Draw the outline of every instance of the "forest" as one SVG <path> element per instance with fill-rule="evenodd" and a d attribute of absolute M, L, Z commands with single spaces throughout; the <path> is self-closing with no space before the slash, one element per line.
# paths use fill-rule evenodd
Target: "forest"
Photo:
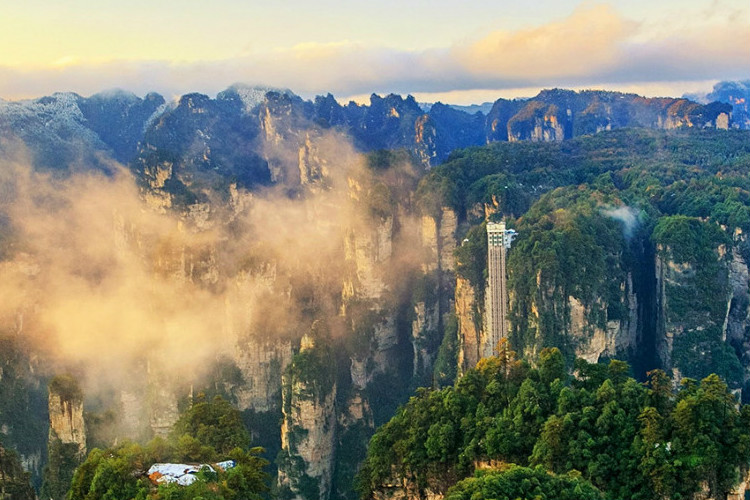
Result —
<path fill-rule="evenodd" d="M 750 406 L 739 407 L 733 394 L 716 374 L 699 381 L 685 377 L 676 392 L 672 381 L 661 369 L 650 372 L 644 384 L 629 376 L 630 366 L 615 359 L 606 364 L 591 364 L 578 359 L 571 376 L 562 354 L 557 348 L 543 349 L 535 367 L 518 359 L 504 342 L 495 357 L 484 359 L 453 386 L 438 390 L 421 390 L 376 432 L 369 445 L 368 456 L 358 476 L 358 487 L 363 498 L 370 498 L 374 491 L 385 494 L 397 484 L 396 477 L 408 479 L 412 495 L 423 498 L 427 491 L 450 498 L 604 498 L 617 499 L 690 498 L 704 490 L 713 498 L 724 498 L 735 486 L 750 457 Z M 523 490 L 515 489 L 533 480 L 536 487 Z"/>

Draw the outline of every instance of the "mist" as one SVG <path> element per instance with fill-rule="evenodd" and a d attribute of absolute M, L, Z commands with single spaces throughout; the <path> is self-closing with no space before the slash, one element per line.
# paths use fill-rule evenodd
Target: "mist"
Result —
<path fill-rule="evenodd" d="M 309 139 L 313 163 L 309 171 L 300 173 L 298 143 L 265 144 L 266 152 L 298 187 L 291 196 L 288 184 L 250 192 L 231 186 L 229 200 L 167 210 L 150 202 L 154 200 L 125 167 L 110 162 L 109 174 L 79 166 L 69 176 L 35 170 L 19 148 L 0 164 L 0 233 L 0 335 L 13 336 L 44 357 L 48 375 L 68 371 L 77 375 L 87 395 L 98 398 L 142 389 L 145 379 L 161 372 L 161 379 L 181 390 L 186 381 L 200 383 L 217 360 L 231 358 L 239 345 L 248 342 L 298 341 L 317 319 L 341 323 L 342 304 L 351 298 L 388 301 L 403 285 L 404 276 L 418 268 L 422 254 L 417 240 L 416 221 L 408 212 L 408 207 L 391 200 L 387 215 L 372 208 L 372 194 L 378 187 L 416 181 L 417 174 L 408 164 L 376 178 L 344 136 L 323 132 Z M 382 267 L 370 270 L 367 279 L 377 281 L 381 292 L 377 298 L 360 291 L 356 238 L 368 237 L 377 226 L 392 222 L 395 215 L 404 235 L 392 242 L 403 250 L 375 258 Z M 347 297 L 342 290 L 348 281 L 350 290 Z M 345 325 L 333 334 L 347 334 Z"/>
<path fill-rule="evenodd" d="M 607 209 L 602 211 L 603 215 L 616 220 L 622 223 L 623 234 L 627 240 L 631 239 L 640 222 L 640 213 L 635 209 L 624 205 L 619 207 Z"/>

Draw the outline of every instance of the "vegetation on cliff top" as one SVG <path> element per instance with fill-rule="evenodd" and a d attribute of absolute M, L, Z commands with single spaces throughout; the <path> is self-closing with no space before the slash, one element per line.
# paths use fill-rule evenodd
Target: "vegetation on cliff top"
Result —
<path fill-rule="evenodd" d="M 601 492 L 574 472 L 563 475 L 549 474 L 543 467 L 527 468 L 514 465 L 510 465 L 500 469 L 478 470 L 473 477 L 462 480 L 448 491 L 446 495 L 446 500 L 512 500 L 523 499 L 546 500 L 598 500 L 602 498 Z"/>
<path fill-rule="evenodd" d="M 144 500 L 190 500 L 194 499 L 215 500 L 259 499 L 267 489 L 268 476 L 263 469 L 269 463 L 258 456 L 263 450 L 259 448 L 249 448 L 250 436 L 242 423 L 240 413 L 227 402 L 218 397 L 211 401 L 199 401 L 181 415 L 167 440 L 157 437 L 144 446 L 129 441 L 104 450 L 95 448 L 75 472 L 67 500 L 129 499 Z M 160 462 L 195 463 L 213 463 L 222 460 L 235 460 L 236 466 L 227 470 L 203 471 L 197 475 L 198 480 L 188 486 L 173 484 L 153 485 L 146 474 L 152 464 Z"/>
<path fill-rule="evenodd" d="M 714 498 L 727 494 L 738 481 L 740 468 L 750 460 L 750 406 L 740 406 L 721 378 L 713 374 L 700 381 L 685 378 L 679 391 L 672 392 L 672 381 L 661 371 L 654 371 L 645 385 L 630 377 L 628 364 L 613 360 L 607 365 L 576 361 L 575 377 L 568 375 L 562 354 L 556 349 L 546 349 L 540 354 L 537 368 L 517 360 L 504 343 L 497 357 L 482 360 L 474 370 L 470 370 L 452 387 L 434 391 L 420 390 L 395 416 L 375 433 L 358 479 L 363 499 L 388 488 L 395 478 L 404 478 L 419 491 L 445 492 L 459 481 L 492 464 L 510 463 L 541 468 L 559 474 L 577 473 L 603 492 L 605 498 L 620 499 L 686 498 L 706 487 Z M 452 492 L 462 499 L 466 491 L 484 491 L 487 478 L 462 484 Z"/>
<path fill-rule="evenodd" d="M 734 388 L 746 385 L 740 368 L 745 357 L 740 338 L 726 342 L 724 320 L 731 295 L 727 278 L 734 249 L 749 262 L 750 248 L 744 235 L 750 230 L 750 143 L 747 132 L 694 130 L 658 131 L 634 129 L 605 132 L 557 143 L 497 143 L 454 151 L 445 163 L 432 169 L 422 180 L 416 195 L 419 207 L 450 206 L 463 222 L 462 245 L 456 252 L 456 273 L 470 282 L 481 310 L 486 280 L 487 248 L 483 220 L 503 218 L 519 233 L 507 261 L 510 297 L 511 343 L 518 352 L 534 356 L 544 347 L 559 347 L 570 363 L 596 334 L 620 328 L 622 342 L 607 345 L 602 357 L 626 356 L 637 365 L 639 378 L 656 366 L 679 369 L 685 375 L 699 379 L 716 372 Z M 653 254 L 658 253 L 664 263 L 686 264 L 696 273 L 684 273 L 665 287 L 664 302 L 658 306 Z M 671 347 L 656 353 L 657 335 L 666 330 L 682 332 Z M 574 306 L 582 308 L 584 321 L 572 324 Z M 732 300 L 733 310 L 744 305 Z"/>

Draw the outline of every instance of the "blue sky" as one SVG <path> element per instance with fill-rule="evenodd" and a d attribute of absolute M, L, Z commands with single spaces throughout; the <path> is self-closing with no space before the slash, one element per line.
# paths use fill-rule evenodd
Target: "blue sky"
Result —
<path fill-rule="evenodd" d="M 13 99 L 71 90 L 86 95 L 115 86 L 142 94 L 152 90 L 173 96 L 193 90 L 212 94 L 236 82 L 285 87 L 306 96 L 330 91 L 342 99 L 386 92 L 411 93 L 421 99 L 465 103 L 531 94 L 543 87 L 606 88 L 633 91 L 648 95 L 678 95 L 687 91 L 707 90 L 715 80 L 750 78 L 750 3 L 745 0 L 670 0 L 584 1 L 565 0 L 460 2 L 444 0 L 395 1 L 334 0 L 270 2 L 223 0 L 100 1 L 64 0 L 57 2 L 0 0 L 0 98 Z"/>

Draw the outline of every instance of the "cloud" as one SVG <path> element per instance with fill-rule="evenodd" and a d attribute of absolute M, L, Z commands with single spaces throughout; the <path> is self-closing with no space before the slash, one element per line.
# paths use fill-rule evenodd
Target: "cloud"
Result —
<path fill-rule="evenodd" d="M 592 8 L 576 10 L 569 18 L 543 26 L 514 32 L 496 31 L 466 47 L 454 49 L 454 55 L 467 72 L 480 78 L 494 79 L 498 77 L 512 79 L 522 78 L 535 80 L 542 79 L 580 77 L 611 68 L 619 58 L 620 44 L 636 31 L 636 24 L 623 19 L 610 6 L 600 5 Z"/>
<path fill-rule="evenodd" d="M 623 233 L 627 240 L 633 236 L 633 234 L 640 224 L 641 220 L 641 213 L 637 210 L 628 206 L 624 205 L 619 207 L 606 209 L 602 210 L 602 214 L 613 219 L 620 221 L 623 225 Z"/>
<path fill-rule="evenodd" d="M 402 278 L 420 267 L 422 252 L 415 220 L 406 213 L 398 213 L 402 236 L 386 246 L 372 243 L 391 226 L 372 210 L 370 193 L 386 184 L 394 193 L 406 183 L 412 190 L 417 177 L 408 164 L 374 176 L 346 137 L 336 133 L 311 130 L 279 141 L 269 140 L 262 148 L 265 156 L 289 175 L 287 184 L 250 192 L 231 188 L 228 201 L 167 212 L 150 205 L 129 171 L 112 162 L 109 176 L 81 167 L 68 176 L 34 170 L 20 146 L 0 141 L 0 338 L 16 337 L 40 354 L 48 374 L 72 368 L 83 375 L 88 393 L 110 393 L 142 378 L 148 364 L 183 381 L 197 381 L 222 357 L 234 358 L 250 341 L 294 341 L 309 331 L 313 320 L 323 319 L 346 331 L 340 312 L 348 294 L 369 300 L 363 287 L 381 290 L 387 303 L 409 283 Z M 376 246 L 380 261 L 367 266 L 369 255 Z M 289 189 L 296 187 L 296 195 L 290 198 Z"/>
<path fill-rule="evenodd" d="M 289 88 L 304 95 L 332 92 L 343 96 L 375 92 L 419 93 L 533 87 L 602 85 L 646 82 L 695 81 L 739 78 L 750 73 L 750 52 L 745 47 L 750 35 L 750 7 L 734 2 L 720 2 L 708 10 L 685 10 L 659 18 L 635 22 L 608 5 L 594 5 L 577 9 L 567 17 L 547 24 L 514 31 L 494 31 L 450 47 L 413 51 L 371 46 L 353 40 L 325 44 L 307 43 L 237 58 L 188 63 L 157 61 L 118 61 L 96 64 L 67 59 L 55 68 L 0 68 L 0 95 L 9 98 L 36 96 L 60 90 L 70 90 L 89 95 L 104 88 L 122 87 L 142 94 L 153 90 L 170 95 L 196 91 L 214 93 L 237 81 Z"/>

